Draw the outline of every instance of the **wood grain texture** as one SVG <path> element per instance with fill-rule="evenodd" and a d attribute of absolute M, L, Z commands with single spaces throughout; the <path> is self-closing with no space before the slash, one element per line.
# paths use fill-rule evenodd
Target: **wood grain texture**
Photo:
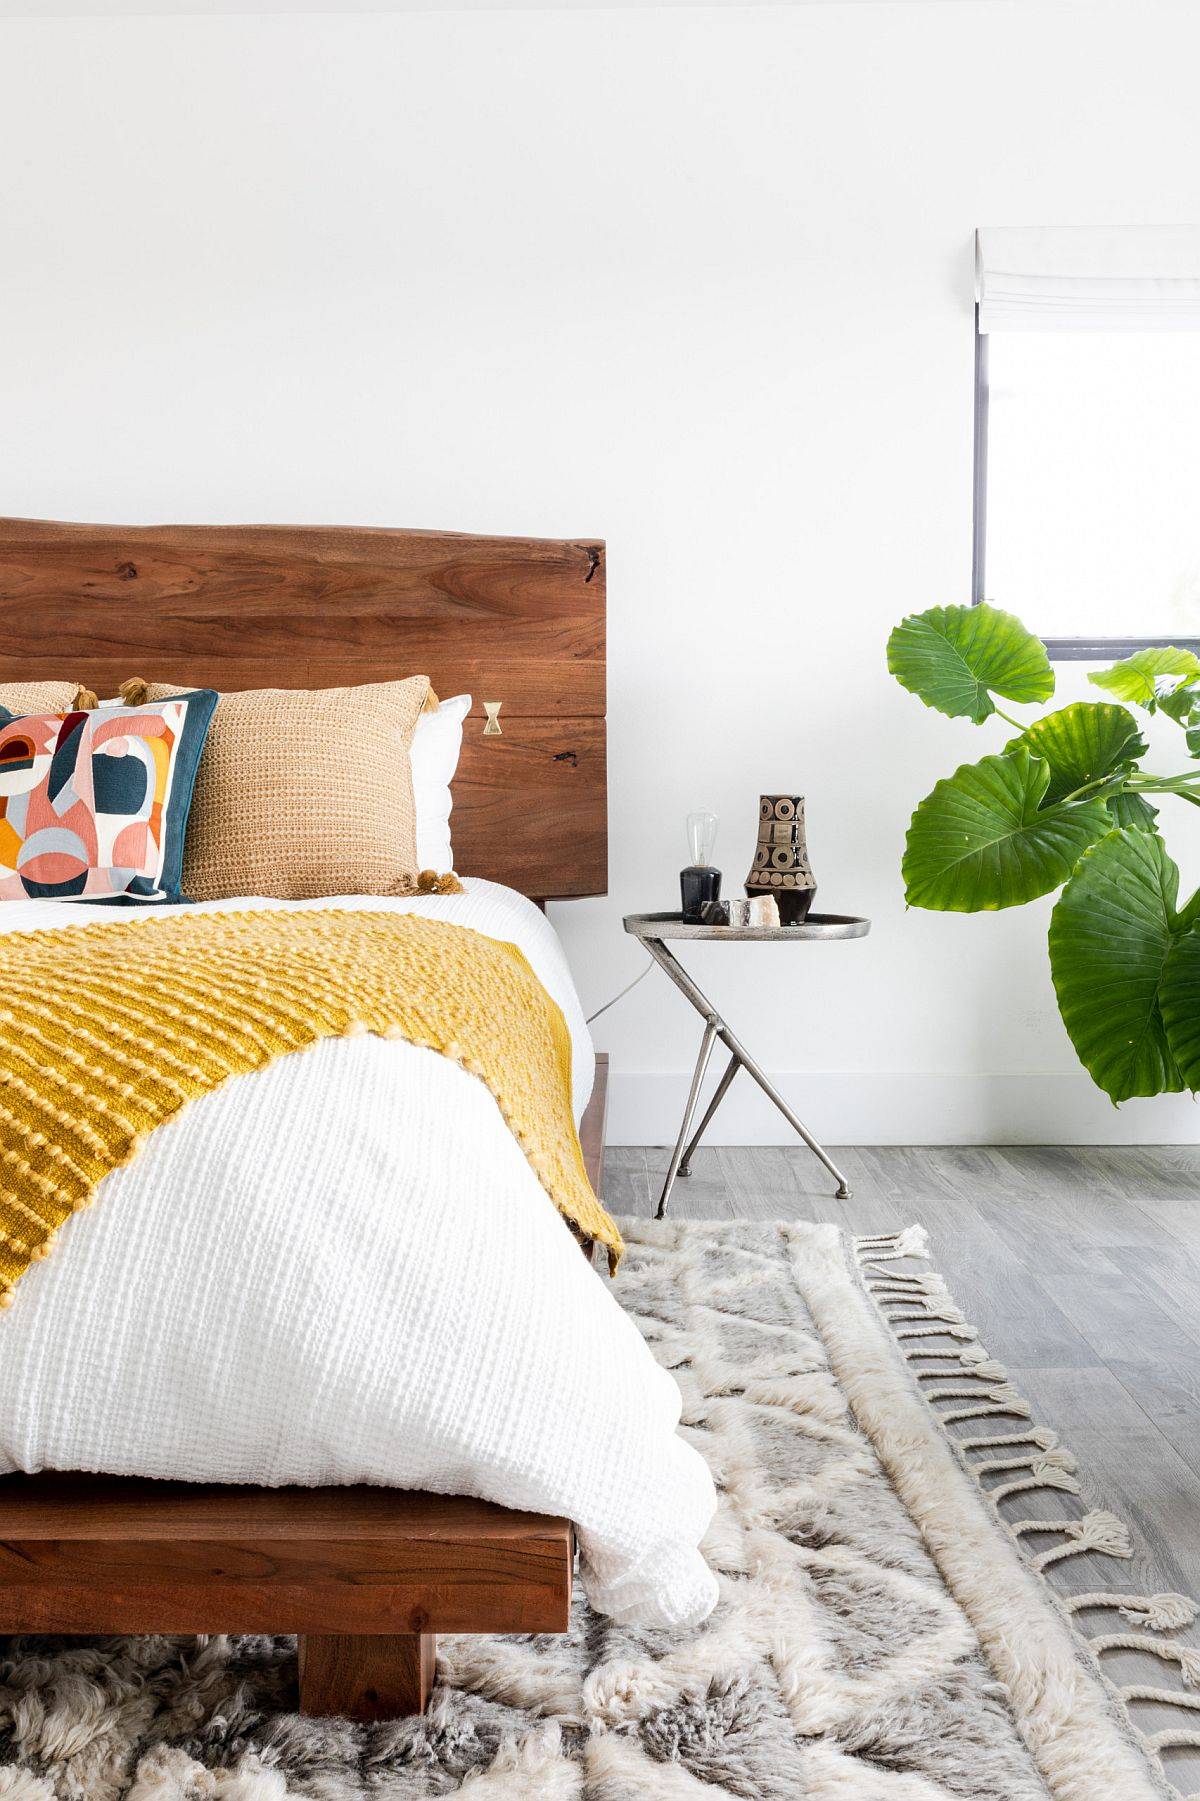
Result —
<path fill-rule="evenodd" d="M 606 733 L 604 720 L 586 717 L 555 719 L 518 718 L 510 722 L 501 713 L 502 737 L 484 737 L 477 707 L 465 723 L 462 752 L 453 787 L 452 833 L 458 874 L 493 879 L 542 900 L 605 892 L 607 885 Z"/>
<path fill-rule="evenodd" d="M 353 1636 L 324 1634 L 301 1635 L 298 1645 L 300 1711 L 305 1715 L 349 1718 L 364 1723 L 398 1718 L 424 1712 L 434 1680 L 436 1635 L 423 1633 L 405 1635 Z"/>
<path fill-rule="evenodd" d="M 325 1632 L 360 1635 L 436 1632 L 548 1632 L 565 1630 L 570 1606 L 573 1531 L 563 1519 L 504 1509 L 475 1499 L 363 1487 L 320 1489 L 209 1486 L 84 1475 L 46 1474 L 0 1479 L 0 1632 Z"/>
<path fill-rule="evenodd" d="M 380 529 L 262 526 L 100 526 L 0 519 L 0 681 L 58 676 L 110 695 L 130 675 L 221 689 L 338 687 L 426 672 L 442 697 L 469 690 L 474 700 L 455 789 L 454 836 L 459 873 L 488 876 L 539 898 L 604 893 L 607 883 L 605 560 L 603 543 L 490 537 Z M 484 701 L 500 701 L 500 736 L 483 736 Z"/>

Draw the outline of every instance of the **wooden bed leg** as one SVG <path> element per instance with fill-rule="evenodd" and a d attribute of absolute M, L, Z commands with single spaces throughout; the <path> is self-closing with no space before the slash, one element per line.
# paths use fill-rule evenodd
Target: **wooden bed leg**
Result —
<path fill-rule="evenodd" d="M 345 1717 L 363 1722 L 393 1719 L 425 1711 L 434 1675 L 436 1636 L 431 1633 L 401 1635 L 304 1635 L 299 1638 L 300 1712 L 308 1716 Z"/>

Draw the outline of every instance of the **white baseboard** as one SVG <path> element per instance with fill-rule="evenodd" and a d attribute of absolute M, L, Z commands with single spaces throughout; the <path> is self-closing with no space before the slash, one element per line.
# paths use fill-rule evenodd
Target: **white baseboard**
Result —
<path fill-rule="evenodd" d="M 818 1139 L 827 1144 L 1200 1144 L 1200 1106 L 1187 1095 L 1170 1095 L 1112 1106 L 1081 1071 L 1022 1074 L 919 1072 L 829 1073 L 772 1075 L 782 1094 Z M 673 1143 L 691 1079 L 686 1072 L 639 1074 L 613 1070 L 610 1081 L 607 1140 L 617 1146 Z M 709 1143 L 759 1145 L 797 1142 L 784 1120 L 742 1070 L 705 1135 Z"/>

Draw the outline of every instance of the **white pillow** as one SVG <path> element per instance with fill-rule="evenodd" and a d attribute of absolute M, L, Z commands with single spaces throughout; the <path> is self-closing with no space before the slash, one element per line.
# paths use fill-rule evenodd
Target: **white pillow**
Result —
<path fill-rule="evenodd" d="M 451 785 L 460 756 L 463 725 L 472 705 L 472 696 L 463 695 L 440 702 L 436 710 L 420 715 L 412 742 L 410 756 L 416 815 L 416 849 L 419 869 L 445 873 L 454 869 L 450 825 L 452 801 Z"/>

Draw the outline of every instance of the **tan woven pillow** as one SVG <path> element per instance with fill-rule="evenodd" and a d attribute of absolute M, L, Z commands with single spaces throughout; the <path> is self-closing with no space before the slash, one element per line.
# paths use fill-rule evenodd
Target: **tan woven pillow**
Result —
<path fill-rule="evenodd" d="M 295 899 L 356 893 L 386 895 L 413 892 L 417 885 L 415 817 L 409 754 L 412 737 L 430 687 L 426 676 L 401 681 L 317 690 L 256 690 L 221 694 L 196 779 L 184 853 L 183 892 L 195 901 L 253 895 Z M 159 700 L 183 691 L 177 684 L 145 683 L 145 699 Z"/>
<path fill-rule="evenodd" d="M 0 706 L 15 716 L 64 713 L 73 710 L 79 690 L 79 683 L 48 680 L 0 684 Z"/>

